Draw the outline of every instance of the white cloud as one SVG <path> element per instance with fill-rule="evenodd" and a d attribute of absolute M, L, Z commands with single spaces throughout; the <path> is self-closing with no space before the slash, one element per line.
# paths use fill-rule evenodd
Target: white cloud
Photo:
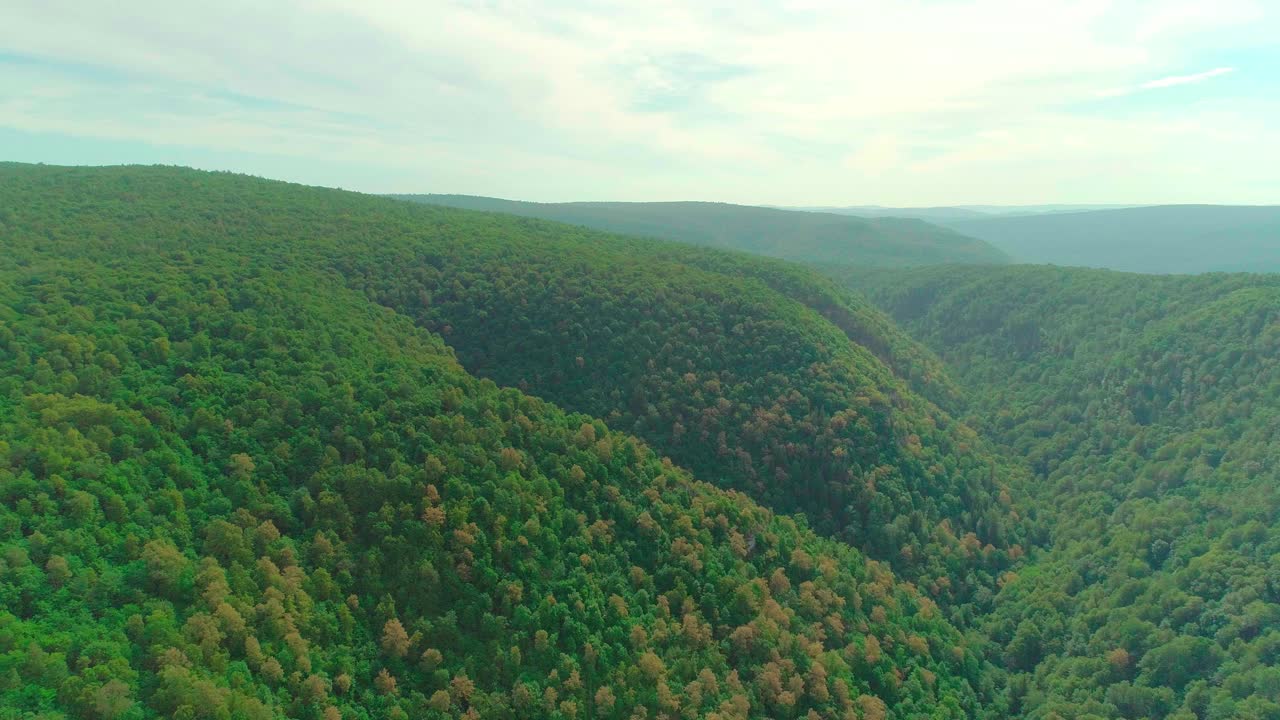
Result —
<path fill-rule="evenodd" d="M 1222 67 L 1196 74 L 1173 76 L 1169 76 L 1144 83 L 1138 87 L 1142 89 L 1153 89 L 1195 83 L 1233 72 L 1235 68 L 1227 67 Z"/>
<path fill-rule="evenodd" d="M 1120 143 L 1144 135 L 1142 125 L 1170 118 L 1080 115 L 1101 86 L 1120 86 L 1119 94 L 1203 80 L 1228 70 L 1140 81 L 1192 61 L 1182 49 L 1243 32 L 1280 26 L 1252 0 L 1226 0 L 1221 15 L 1198 13 L 1196 2 L 1173 5 L 1165 0 L 948 0 L 691 3 L 672 0 L 483 1 L 339 0 L 191 4 L 137 0 L 120 7 L 56 0 L 11 0 L 0 34 L 0 53 L 44 60 L 44 64 L 0 64 L 9 91 L 0 97 L 0 126 L 172 145 L 267 153 L 289 158 L 305 181 L 308 157 L 350 164 L 368 190 L 471 192 L 547 200 L 579 198 L 697 198 L 796 204 L 1147 200 L 1148 170 L 1166 165 L 1173 147 Z M 1130 191 L 1125 197 L 1089 198 L 1097 183 L 1069 186 L 1080 147 L 1128 158 Z M 1177 142 L 1221 152 L 1231 126 L 1203 126 L 1178 135 Z M 1039 158 L 1036 166 L 1009 161 L 1014 152 Z M 1259 146 L 1279 132 L 1262 122 Z M 1261 163 L 1267 152 L 1253 152 L 1248 162 Z M 1071 195 L 1030 196 L 1048 189 Z"/>
<path fill-rule="evenodd" d="M 1206 71 L 1185 75 L 1172 75 L 1153 80 L 1129 87 L 1110 89 L 1099 93 L 1099 97 L 1119 97 L 1147 90 L 1159 89 L 1202 82 L 1206 80 L 1221 76 L 1236 71 L 1231 67 L 1221 67 Z"/>

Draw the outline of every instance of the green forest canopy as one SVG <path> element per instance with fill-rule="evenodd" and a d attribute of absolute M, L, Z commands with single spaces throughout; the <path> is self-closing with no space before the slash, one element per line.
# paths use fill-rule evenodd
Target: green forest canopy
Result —
<path fill-rule="evenodd" d="M 442 337 L 414 324 L 457 320 L 441 332 L 454 342 L 468 327 L 498 329 L 442 301 L 451 316 L 422 311 L 476 283 L 519 280 L 478 271 L 502 253 L 532 263 L 542 238 L 552 252 L 604 246 L 587 264 L 620 261 L 615 239 L 565 228 L 222 174 L 167 168 L 72 169 L 7 165 L 0 183 L 0 349 L 0 717 L 178 718 L 585 717 L 999 717 L 1000 675 L 983 660 L 981 643 L 956 630 L 930 595 L 895 580 L 888 566 L 735 493 L 700 482 L 633 436 L 465 372 Z M 840 410 L 850 423 L 938 424 L 938 438 L 973 436 L 923 399 L 816 310 L 777 296 L 762 279 L 726 275 L 696 264 L 667 259 L 654 271 L 686 273 L 656 287 L 676 297 L 709 293 L 703 273 L 729 283 L 675 327 L 710 334 L 718 305 L 741 313 L 720 342 L 768 342 L 764 325 L 803 320 L 781 351 L 828 373 L 870 372 L 859 392 L 900 396 Z M 832 451 L 864 438 L 884 452 L 887 502 L 942 528 L 955 509 L 910 484 L 952 478 L 988 493 L 991 469 L 978 476 L 920 447 L 911 436 L 851 434 L 832 422 Z M 635 311 L 620 291 L 642 289 L 640 264 L 633 285 L 606 285 L 606 272 L 539 280 L 579 290 L 581 332 L 606 334 L 587 318 Z M 739 394 L 710 405 L 753 403 L 752 388 L 780 393 L 778 403 L 801 393 L 750 366 L 712 370 L 720 355 L 691 358 L 697 385 L 719 381 Z M 1007 549 L 977 546 L 928 531 L 922 534 L 978 574 L 1012 559 Z M 414 253 L 438 263 L 401 268 L 405 284 L 437 272 L 440 285 L 398 286 L 381 272 Z M 733 442 L 762 452 L 783 438 L 763 425 Z M 869 546 L 896 534 L 887 518 L 866 529 Z M 829 421 L 826 407 L 807 410 L 797 422 Z M 588 391 L 581 402 L 608 404 L 613 398 Z M 726 469 L 720 485 L 747 485 Z M 681 252 L 655 243 L 650 257 Z M 393 306 L 416 290 L 419 305 Z M 643 427 L 619 410 L 613 421 Z M 993 500 L 995 517 L 1013 512 Z M 484 362 L 501 360 L 485 345 Z"/>
<path fill-rule="evenodd" d="M 1280 350 L 1280 275 L 1142 276 L 1091 270 L 1020 266 L 998 269 L 943 268 L 845 275 L 915 335 L 930 345 L 973 393 L 973 422 L 1029 463 L 1037 478 L 1030 501 L 1046 516 L 1054 543 L 1004 587 L 985 629 L 992 642 L 1006 648 L 1003 663 L 1012 673 L 1013 707 L 1034 718 L 1280 718 Z"/>
<path fill-rule="evenodd" d="M 1153 277 L 1039 266 L 828 269 L 834 280 L 788 262 L 554 224 L 181 168 L 67 168 L 0 163 L 0 719 L 35 718 L 875 718 L 1280 718 L 1280 482 L 1280 279 L 1261 275 Z"/>

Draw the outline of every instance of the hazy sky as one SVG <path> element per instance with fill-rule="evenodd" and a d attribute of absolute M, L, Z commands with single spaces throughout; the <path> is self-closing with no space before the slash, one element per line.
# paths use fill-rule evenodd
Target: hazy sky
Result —
<path fill-rule="evenodd" d="M 241 2 L 5 0 L 0 29 L 0 159 L 62 163 L 177 163 L 375 192 L 455 192 L 537 200 L 600 199 L 700 199 L 779 204 L 1278 203 L 1280 187 L 1280 0 L 860 0 L 697 3 L 524 0 L 280 0 Z"/>

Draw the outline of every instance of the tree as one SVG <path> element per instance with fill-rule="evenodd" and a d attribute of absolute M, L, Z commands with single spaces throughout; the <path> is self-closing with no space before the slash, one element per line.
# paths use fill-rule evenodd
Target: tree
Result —
<path fill-rule="evenodd" d="M 143 547 L 142 555 L 150 580 L 156 588 L 164 592 L 169 592 L 175 589 L 179 583 L 182 574 L 188 566 L 188 560 L 173 543 L 161 540 L 148 541 Z"/>
<path fill-rule="evenodd" d="M 399 618 L 391 618 L 384 623 L 381 642 L 382 649 L 387 654 L 396 658 L 402 658 L 407 655 L 410 644 L 410 639 Z"/>
<path fill-rule="evenodd" d="M 378 691 L 385 695 L 394 695 L 397 691 L 397 679 L 386 668 L 382 668 L 374 679 L 374 684 Z"/>

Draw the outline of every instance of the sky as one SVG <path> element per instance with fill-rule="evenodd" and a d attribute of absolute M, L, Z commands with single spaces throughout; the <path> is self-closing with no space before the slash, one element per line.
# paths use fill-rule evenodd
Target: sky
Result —
<path fill-rule="evenodd" d="M 1275 204 L 1280 191 L 1280 0 L 799 0 L 707 2 L 572 0 L 226 0 L 198 3 L 175 0 L 6 0 L 0 31 L 0 160 L 64 164 L 175 163 L 370 192 L 464 193 L 540 201 L 697 199 L 757 204 L 926 206 L 959 204 L 1174 203 Z"/>

